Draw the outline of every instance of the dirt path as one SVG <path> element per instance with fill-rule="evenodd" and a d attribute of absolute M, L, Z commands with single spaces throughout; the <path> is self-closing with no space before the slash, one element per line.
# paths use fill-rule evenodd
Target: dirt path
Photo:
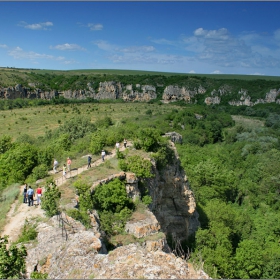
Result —
<path fill-rule="evenodd" d="M 24 225 L 26 219 L 30 219 L 36 217 L 45 217 L 44 212 L 41 208 L 41 206 L 28 206 L 28 204 L 21 203 L 22 198 L 22 194 L 24 186 L 20 186 L 20 192 L 19 199 L 15 200 L 7 214 L 6 218 L 7 222 L 1 235 L 1 236 L 8 235 L 10 242 L 16 241 Z M 81 167 L 71 171 L 70 173 L 66 174 L 66 179 L 62 175 L 62 171 L 60 177 L 55 180 L 57 186 L 62 185 L 67 178 L 74 177 L 80 174 L 87 169 L 87 164 Z M 116 156 L 116 149 L 113 149 L 110 154 L 105 156 L 105 161 Z M 92 167 L 99 166 L 102 162 L 101 158 L 91 164 Z M 124 146 L 120 147 L 120 151 L 125 150 Z M 20 205 L 17 210 L 17 206 L 20 202 Z M 128 147 L 132 145 L 128 142 Z M 50 171 L 50 174 L 53 174 L 53 171 Z M 43 191 L 44 194 L 44 188 Z M 36 205 L 36 201 L 35 202 Z"/>

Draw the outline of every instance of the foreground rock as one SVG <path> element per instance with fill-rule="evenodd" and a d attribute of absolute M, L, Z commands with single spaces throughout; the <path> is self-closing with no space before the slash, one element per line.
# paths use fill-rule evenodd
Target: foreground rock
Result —
<path fill-rule="evenodd" d="M 81 226 L 76 225 L 74 232 L 68 234 L 68 240 L 62 235 L 58 223 L 57 218 L 53 217 L 48 223 L 40 223 L 37 228 L 38 232 L 38 241 L 27 245 L 28 249 L 28 255 L 26 260 L 27 266 L 27 277 L 30 278 L 30 274 L 35 270 L 44 273 L 48 273 L 48 279 L 87 279 L 91 278 L 104 279 L 165 279 L 210 279 L 203 271 L 195 271 L 192 266 L 182 259 L 177 257 L 173 254 L 164 252 L 165 245 L 163 240 L 142 242 L 119 247 L 107 254 L 104 252 L 102 241 L 91 231 L 87 231 Z"/>

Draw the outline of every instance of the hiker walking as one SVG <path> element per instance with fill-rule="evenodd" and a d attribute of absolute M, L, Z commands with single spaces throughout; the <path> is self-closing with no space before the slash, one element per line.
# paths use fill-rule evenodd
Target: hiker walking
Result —
<path fill-rule="evenodd" d="M 125 149 L 127 145 L 127 140 L 125 138 L 123 142 L 124 144 Z"/>
<path fill-rule="evenodd" d="M 23 192 L 23 203 L 27 203 L 27 184 L 25 184 Z"/>
<path fill-rule="evenodd" d="M 53 169 L 54 173 L 57 173 L 57 170 L 56 169 L 58 165 L 58 162 L 55 158 L 53 164 Z"/>
<path fill-rule="evenodd" d="M 36 191 L 37 195 L 37 205 L 41 205 L 41 200 L 42 192 L 42 188 L 39 186 Z"/>
<path fill-rule="evenodd" d="M 106 154 L 104 150 L 102 150 L 101 155 L 102 160 L 104 163 L 105 156 Z"/>
<path fill-rule="evenodd" d="M 27 191 L 28 201 L 28 206 L 33 206 L 34 191 L 30 185 Z"/>
<path fill-rule="evenodd" d="M 120 143 L 118 141 L 116 144 L 116 149 L 119 149 L 120 147 Z"/>
<path fill-rule="evenodd" d="M 67 165 L 63 164 L 63 178 L 67 179 L 66 178 L 66 166 Z"/>
<path fill-rule="evenodd" d="M 88 163 L 87 170 L 90 166 L 91 168 L 91 162 L 92 158 L 89 154 L 88 156 Z"/>
<path fill-rule="evenodd" d="M 71 169 L 71 164 L 72 162 L 70 158 L 68 156 L 67 161 L 67 169 L 70 173 Z"/>

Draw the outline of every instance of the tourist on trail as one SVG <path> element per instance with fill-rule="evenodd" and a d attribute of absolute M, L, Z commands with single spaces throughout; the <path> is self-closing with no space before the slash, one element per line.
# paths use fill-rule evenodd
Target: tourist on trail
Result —
<path fill-rule="evenodd" d="M 127 142 L 126 138 L 125 140 L 124 138 L 124 146 L 126 149 Z"/>
<path fill-rule="evenodd" d="M 37 195 L 37 205 L 41 205 L 41 200 L 42 192 L 42 188 L 39 186 L 36 191 Z"/>
<path fill-rule="evenodd" d="M 67 161 L 67 169 L 70 173 L 71 169 L 71 164 L 72 162 L 70 158 L 68 156 Z"/>
<path fill-rule="evenodd" d="M 104 150 L 102 150 L 101 155 L 102 160 L 104 163 L 105 156 L 106 154 Z"/>
<path fill-rule="evenodd" d="M 56 169 L 58 165 L 58 161 L 55 159 L 54 158 L 53 169 L 54 173 L 57 173 L 57 170 Z"/>
<path fill-rule="evenodd" d="M 92 158 L 89 154 L 88 156 L 88 163 L 87 170 L 90 166 L 91 168 L 91 162 Z"/>
<path fill-rule="evenodd" d="M 30 185 L 27 191 L 28 201 L 28 206 L 33 206 L 34 191 Z"/>
<path fill-rule="evenodd" d="M 27 184 L 25 184 L 23 192 L 23 203 L 27 203 Z"/>
<path fill-rule="evenodd" d="M 116 149 L 119 149 L 120 147 L 120 143 L 118 141 L 116 144 Z"/>
<path fill-rule="evenodd" d="M 67 165 L 63 164 L 63 176 L 66 180 L 66 166 Z"/>

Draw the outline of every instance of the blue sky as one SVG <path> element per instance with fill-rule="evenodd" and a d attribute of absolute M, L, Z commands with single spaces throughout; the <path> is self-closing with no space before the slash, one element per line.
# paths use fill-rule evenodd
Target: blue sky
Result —
<path fill-rule="evenodd" d="M 0 28 L 0 67 L 11 67 L 63 70 L 82 69 L 117 69 L 157 71 L 187 73 L 250 74 L 280 76 L 280 2 L 192 2 L 188 1 L 140 2 L 102 2 L 95 1 L 47 2 L 13 2 L 0 2 L 1 19 Z"/>

